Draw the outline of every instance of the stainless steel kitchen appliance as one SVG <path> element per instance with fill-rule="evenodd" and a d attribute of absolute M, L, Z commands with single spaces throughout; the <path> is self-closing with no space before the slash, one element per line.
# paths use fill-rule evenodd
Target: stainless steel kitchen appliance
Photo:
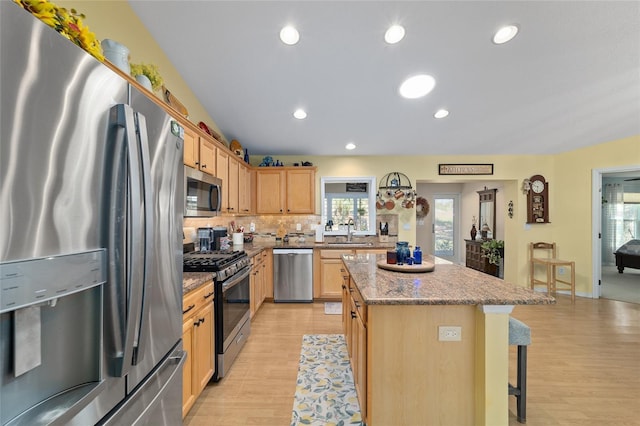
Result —
<path fill-rule="evenodd" d="M 212 217 L 220 214 L 222 202 L 222 180 L 218 178 L 202 172 L 188 166 L 184 166 L 184 173 L 185 177 L 184 182 L 185 204 L 184 217 Z"/>
<path fill-rule="evenodd" d="M 0 59 L 2 79 L 2 102 L 0 116 L 0 425 L 84 425 L 175 425 L 181 423 L 182 367 L 185 355 L 182 349 L 182 222 L 184 203 L 182 128 L 168 114 L 116 73 L 12 2 L 0 2 Z"/>
<path fill-rule="evenodd" d="M 231 366 L 250 334 L 250 259 L 244 251 L 223 251 L 198 252 L 184 254 L 184 272 L 211 272 L 214 282 L 214 300 L 216 361 L 216 371 L 213 377 L 216 381 L 224 377 L 228 372 Z"/>
<path fill-rule="evenodd" d="M 274 286 L 274 302 L 313 302 L 313 249 L 285 248 L 273 248 L 274 262 L 274 268 L 273 272 Z"/>

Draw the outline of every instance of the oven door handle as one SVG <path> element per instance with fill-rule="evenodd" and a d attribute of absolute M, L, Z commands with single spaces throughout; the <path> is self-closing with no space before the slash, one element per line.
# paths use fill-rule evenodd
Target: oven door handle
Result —
<path fill-rule="evenodd" d="M 249 275 L 251 270 L 251 266 L 247 266 L 239 272 L 234 275 L 230 281 L 229 279 L 227 284 L 225 281 L 222 286 L 223 292 L 228 290 L 236 285 L 246 278 Z"/>

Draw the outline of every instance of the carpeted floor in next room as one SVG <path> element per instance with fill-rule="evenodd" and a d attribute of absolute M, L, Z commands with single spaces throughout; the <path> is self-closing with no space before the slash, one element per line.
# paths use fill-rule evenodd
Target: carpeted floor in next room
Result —
<path fill-rule="evenodd" d="M 353 376 L 349 361 L 344 334 L 317 334 L 303 336 L 296 390 L 294 398 L 291 426 L 304 425 L 363 425 L 355 389 Z"/>

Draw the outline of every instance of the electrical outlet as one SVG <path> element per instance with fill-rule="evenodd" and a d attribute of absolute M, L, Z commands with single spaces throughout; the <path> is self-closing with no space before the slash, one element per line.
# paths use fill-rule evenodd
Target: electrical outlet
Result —
<path fill-rule="evenodd" d="M 299 223 L 296 224 L 296 229 L 297 231 L 301 231 L 302 229 L 302 225 Z"/>
<path fill-rule="evenodd" d="M 461 326 L 439 326 L 438 329 L 439 332 L 438 337 L 438 341 L 461 341 Z"/>
<path fill-rule="evenodd" d="M 557 268 L 557 271 L 559 275 L 563 275 L 565 272 L 565 268 L 561 266 Z"/>

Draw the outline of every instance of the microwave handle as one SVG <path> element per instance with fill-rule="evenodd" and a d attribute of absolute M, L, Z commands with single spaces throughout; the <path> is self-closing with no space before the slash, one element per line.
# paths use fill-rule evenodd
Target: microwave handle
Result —
<path fill-rule="evenodd" d="M 209 196 L 209 210 L 212 211 L 220 211 L 222 198 L 221 192 L 222 188 L 221 185 L 213 185 L 210 187 Z M 216 188 L 216 194 L 217 198 L 216 200 L 215 207 L 214 209 L 213 196 L 213 189 Z"/>

